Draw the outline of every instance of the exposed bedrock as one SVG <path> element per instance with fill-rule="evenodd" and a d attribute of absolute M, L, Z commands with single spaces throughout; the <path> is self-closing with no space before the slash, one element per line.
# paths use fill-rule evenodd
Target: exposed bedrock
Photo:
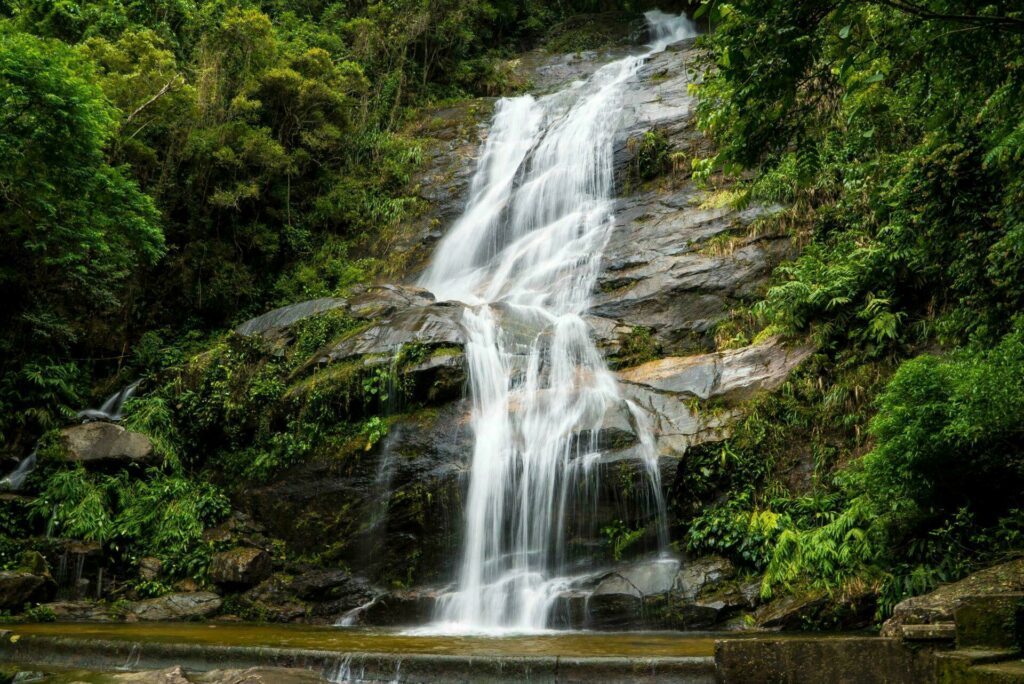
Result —
<path fill-rule="evenodd" d="M 626 95 L 626 114 L 615 152 L 616 173 L 620 190 L 614 228 L 604 253 L 591 313 L 626 329 L 637 327 L 649 329 L 665 353 L 681 353 L 710 348 L 710 333 L 735 305 L 755 299 L 763 288 L 774 266 L 793 252 L 789 237 L 750 231 L 752 222 L 773 209 L 755 204 L 741 211 L 720 204 L 693 183 L 686 171 L 692 158 L 708 155 L 710 147 L 694 123 L 695 100 L 687 88 L 694 78 L 693 65 L 697 54 L 691 43 L 685 40 L 674 48 L 654 56 L 641 70 Z M 663 134 L 672 152 L 678 153 L 680 170 L 669 178 L 637 186 L 628 179 L 634 152 L 631 142 L 650 130 Z M 601 341 L 613 352 L 619 340 L 613 335 Z M 601 329 L 614 328 L 605 322 Z"/>
<path fill-rule="evenodd" d="M 561 597 L 558 624 L 599 628 L 651 626 L 699 628 L 720 624 L 756 604 L 757 591 L 731 577 L 718 583 L 719 559 L 700 559 L 669 571 L 662 561 L 639 562 L 608 572 L 615 565 L 607 528 L 617 524 L 642 539 L 623 553 L 625 562 L 643 555 L 654 535 L 637 420 L 647 420 L 655 437 L 663 489 L 671 491 L 688 447 L 723 439 L 752 396 L 777 389 L 812 350 L 773 338 L 742 349 L 714 352 L 713 329 L 735 307 L 759 296 L 774 265 L 790 253 L 790 240 L 750 229 L 769 208 L 753 206 L 741 211 L 714 202 L 682 172 L 639 185 L 628 180 L 632 149 L 629 139 L 653 128 L 663 132 L 674 150 L 693 156 L 708 147 L 693 124 L 687 65 L 695 55 L 687 43 L 650 59 L 628 90 L 626 121 L 615 151 L 620 190 L 615 223 L 604 253 L 588 321 L 602 351 L 614 361 L 622 399 L 598 421 L 582 420 L 573 450 L 588 515 L 567 521 L 566 542 L 572 557 L 592 559 L 576 569 L 590 578 Z M 246 594 L 258 605 L 282 604 L 281 619 L 336 619 L 359 606 L 352 619 L 365 624 L 407 624 L 424 621 L 437 597 L 457 576 L 463 528 L 463 504 L 473 450 L 462 303 L 436 301 L 431 293 L 411 285 L 381 285 L 342 299 L 322 299 L 285 307 L 239 327 L 238 333 L 288 345 L 290 326 L 311 316 L 343 315 L 355 322 L 348 331 L 316 352 L 295 372 L 292 393 L 317 392 L 352 381 L 367 369 L 390 373 L 404 393 L 385 414 L 387 435 L 376 441 L 316 454 L 279 475 L 273 482 L 240 492 L 235 503 L 295 551 L 344 568 L 366 583 L 338 598 L 302 597 L 278 574 L 262 580 Z M 397 249 L 408 253 L 406 282 L 411 282 L 435 243 L 462 209 L 491 101 L 439 113 L 425 124 L 435 137 L 419 189 L 430 208 Z M 536 337 L 538 322 L 499 303 L 492 307 L 508 334 L 526 343 Z M 592 63 L 534 57 L 548 65 L 551 83 L 591 69 Z M 619 355 L 639 330 L 651 337 L 653 350 L 639 366 Z M 353 420 L 373 413 L 368 406 L 353 406 Z"/>

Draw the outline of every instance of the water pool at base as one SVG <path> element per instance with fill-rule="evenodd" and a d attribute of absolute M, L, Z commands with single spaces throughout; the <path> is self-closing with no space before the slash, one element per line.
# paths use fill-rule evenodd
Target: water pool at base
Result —
<path fill-rule="evenodd" d="M 734 634 L 663 632 L 558 632 L 534 635 L 505 635 L 500 637 L 411 635 L 390 631 L 298 625 L 273 625 L 238 623 L 70 623 L 42 623 L 11 626 L 11 631 L 17 634 L 84 639 L 107 639 L 146 643 L 186 643 L 216 646 L 247 646 L 327 650 L 342 653 L 385 653 L 482 656 L 656 657 L 712 656 L 716 638 L 743 638 Z"/>

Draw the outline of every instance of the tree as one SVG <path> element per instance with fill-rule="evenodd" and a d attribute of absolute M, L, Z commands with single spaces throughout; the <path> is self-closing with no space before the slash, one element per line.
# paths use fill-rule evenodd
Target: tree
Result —
<path fill-rule="evenodd" d="M 112 320 L 123 314 L 121 296 L 125 282 L 141 265 L 154 263 L 163 255 L 164 245 L 158 213 L 150 200 L 124 170 L 107 164 L 103 148 L 116 129 L 116 114 L 93 81 L 92 74 L 71 49 L 58 42 L 7 31 L 0 32 L 0 283 L 6 299 L 0 318 L 0 349 L 5 387 L 15 385 L 10 377 L 29 355 L 45 358 L 110 348 Z M 36 398 L 30 391 L 27 396 L 3 396 L 4 416 L 12 416 L 20 406 L 31 406 Z"/>

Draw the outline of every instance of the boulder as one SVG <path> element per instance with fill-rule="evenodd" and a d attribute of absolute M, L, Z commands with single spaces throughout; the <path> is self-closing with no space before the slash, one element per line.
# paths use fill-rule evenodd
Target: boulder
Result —
<path fill-rule="evenodd" d="M 427 306 L 435 302 L 435 296 L 430 292 L 422 288 L 401 285 L 385 284 L 370 287 L 353 297 L 349 310 L 354 317 L 369 320 L 374 320 L 391 316 L 400 311 Z"/>
<path fill-rule="evenodd" d="M 234 605 L 241 618 L 275 622 L 306 622 L 311 614 L 311 606 L 297 599 L 289 589 L 290 577 L 283 574 L 274 574 L 237 598 Z"/>
<path fill-rule="evenodd" d="M 211 592 L 193 592 L 191 593 L 172 593 L 156 598 L 130 603 L 128 609 L 128 614 L 140 620 L 151 621 L 167 621 L 196 619 L 209 617 L 221 609 L 222 601 L 218 595 Z"/>
<path fill-rule="evenodd" d="M 42 607 L 52 612 L 58 622 L 115 622 L 127 616 L 125 614 L 111 610 L 109 606 L 91 601 L 59 601 L 43 604 Z"/>
<path fill-rule="evenodd" d="M 152 443 L 147 436 L 141 433 L 129 431 L 116 424 L 104 422 L 91 422 L 62 429 L 60 434 L 65 450 L 65 458 L 69 461 L 83 464 L 89 467 L 122 467 L 130 465 L 156 465 L 160 459 L 155 453 Z"/>
<path fill-rule="evenodd" d="M 445 346 L 461 346 L 465 340 L 461 324 L 464 306 L 455 302 L 442 302 L 421 306 L 413 306 L 395 311 L 369 327 L 345 337 L 333 346 L 319 353 L 315 359 L 319 365 L 367 356 L 393 358 L 402 346 L 417 344 L 430 347 Z"/>
<path fill-rule="evenodd" d="M 729 426 L 741 413 L 740 402 L 760 392 L 777 389 L 794 369 L 811 354 L 812 348 L 805 346 L 787 348 L 776 338 L 763 343 L 736 350 L 684 357 L 671 357 L 650 362 L 617 373 L 623 395 L 649 414 L 661 455 L 680 457 L 688 448 L 702 443 L 719 441 L 728 435 Z M 715 401 L 720 405 L 716 411 L 702 411 L 694 406 L 694 400 Z"/>
<path fill-rule="evenodd" d="M 272 570 L 272 560 L 269 554 L 262 549 L 254 547 L 238 547 L 214 554 L 210 564 L 209 573 L 211 580 L 220 585 L 235 586 L 253 586 L 269 576 Z"/>
<path fill-rule="evenodd" d="M 900 636 L 904 625 L 932 624 L 953 621 L 957 610 L 972 598 L 1024 592 L 1024 558 L 1019 558 L 972 574 L 956 582 L 944 585 L 927 594 L 906 599 L 895 606 L 892 617 L 883 624 L 882 636 Z"/>
<path fill-rule="evenodd" d="M 55 586 L 48 577 L 21 570 L 0 572 L 0 609 L 19 611 L 27 604 L 46 600 L 52 596 Z"/>
<path fill-rule="evenodd" d="M 735 576 L 735 569 L 728 560 L 717 557 L 709 557 L 681 563 L 671 558 L 625 564 L 598 578 L 592 590 L 574 589 L 563 595 L 555 611 L 555 621 L 565 627 L 604 629 L 697 629 L 712 627 L 747 605 L 740 592 L 713 594 Z"/>

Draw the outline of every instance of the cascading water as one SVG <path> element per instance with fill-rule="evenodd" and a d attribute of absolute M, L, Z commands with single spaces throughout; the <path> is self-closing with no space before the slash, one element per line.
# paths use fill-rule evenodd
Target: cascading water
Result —
<path fill-rule="evenodd" d="M 434 630 L 459 632 L 544 630 L 557 595 L 568 586 L 565 529 L 584 507 L 581 502 L 606 411 L 622 402 L 615 379 L 607 369 L 583 319 L 613 221 L 613 143 L 622 114 L 624 87 L 648 56 L 697 32 L 690 20 L 656 11 L 646 14 L 654 42 L 645 54 L 628 57 L 602 67 L 590 79 L 540 99 L 528 96 L 500 100 L 473 182 L 468 207 L 441 244 L 420 283 L 442 300 L 458 300 L 470 305 L 464 316 L 475 442 L 471 468 L 462 563 L 457 590 L 441 598 Z M 631 406 L 662 548 L 666 547 L 665 517 L 653 440 L 643 416 Z"/>

